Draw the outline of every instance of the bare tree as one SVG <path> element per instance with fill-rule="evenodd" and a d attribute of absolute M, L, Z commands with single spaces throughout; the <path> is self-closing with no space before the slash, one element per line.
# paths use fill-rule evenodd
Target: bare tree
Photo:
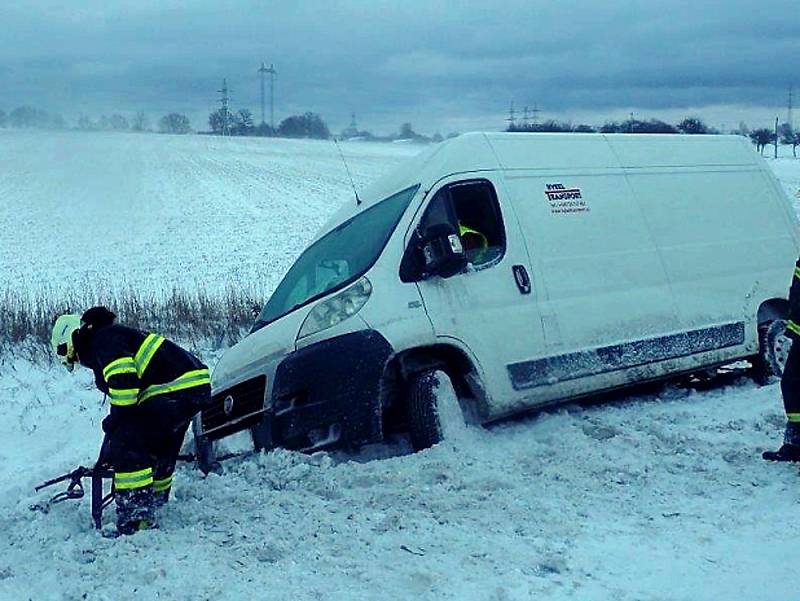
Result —
<path fill-rule="evenodd" d="M 191 132 L 190 120 L 185 115 L 176 113 L 171 113 L 164 116 L 159 120 L 159 130 L 161 133 L 182 134 L 187 134 Z"/>
<path fill-rule="evenodd" d="M 119 114 L 113 114 L 109 120 L 109 127 L 114 130 L 123 131 L 128 130 L 130 127 L 128 120 L 123 116 Z"/>
<path fill-rule="evenodd" d="M 681 133 L 688 134 L 705 134 L 710 133 L 708 126 L 700 119 L 696 117 L 687 117 L 675 126 Z"/>
<path fill-rule="evenodd" d="M 227 131 L 230 132 L 234 125 L 233 117 L 230 112 L 222 109 L 218 109 L 209 115 L 209 125 L 213 133 L 220 135 Z"/>
<path fill-rule="evenodd" d="M 6 113 L 2 110 L 0 110 L 0 127 L 6 127 L 7 119 Z"/>
<path fill-rule="evenodd" d="M 327 125 L 319 115 L 311 112 L 307 112 L 302 115 L 296 115 L 288 117 L 281 122 L 278 128 L 278 134 L 285 137 L 307 138 L 330 139 L 330 132 Z"/>
<path fill-rule="evenodd" d="M 138 132 L 145 131 L 149 128 L 149 121 L 146 115 L 143 111 L 138 111 L 133 117 L 131 125 L 131 129 Z"/>
<path fill-rule="evenodd" d="M 763 155 L 764 148 L 775 141 L 775 132 L 766 128 L 759 128 L 751 131 L 749 136 L 750 138 L 756 146 L 758 151 Z"/>
<path fill-rule="evenodd" d="M 243 136 L 252 135 L 254 128 L 252 114 L 248 109 L 241 109 L 233 116 L 234 126 L 234 131 L 235 135 L 241 135 Z"/>

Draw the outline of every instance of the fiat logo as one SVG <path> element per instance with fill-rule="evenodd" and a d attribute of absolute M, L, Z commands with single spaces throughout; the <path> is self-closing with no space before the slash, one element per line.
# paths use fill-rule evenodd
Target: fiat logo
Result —
<path fill-rule="evenodd" d="M 234 401 L 233 397 L 229 395 L 224 399 L 223 406 L 224 413 L 229 417 L 233 411 Z"/>

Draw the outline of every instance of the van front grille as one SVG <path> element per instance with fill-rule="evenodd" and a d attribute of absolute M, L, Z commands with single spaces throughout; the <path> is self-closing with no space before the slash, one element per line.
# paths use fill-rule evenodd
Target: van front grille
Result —
<path fill-rule="evenodd" d="M 263 410 L 266 385 L 266 376 L 262 375 L 245 381 L 225 390 L 216 393 L 207 407 L 202 410 L 201 419 L 203 431 L 208 432 Z"/>

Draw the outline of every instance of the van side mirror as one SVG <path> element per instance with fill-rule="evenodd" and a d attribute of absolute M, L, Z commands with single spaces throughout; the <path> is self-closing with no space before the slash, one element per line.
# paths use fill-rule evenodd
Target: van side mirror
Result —
<path fill-rule="evenodd" d="M 420 249 L 424 265 L 423 269 L 425 277 L 437 275 L 443 278 L 448 278 L 462 271 L 467 266 L 468 262 L 460 237 L 451 224 L 439 224 L 428 229 L 420 245 Z"/>

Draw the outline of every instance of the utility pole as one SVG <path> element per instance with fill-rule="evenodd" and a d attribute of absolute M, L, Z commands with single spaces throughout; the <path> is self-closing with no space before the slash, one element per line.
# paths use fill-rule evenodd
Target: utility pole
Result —
<path fill-rule="evenodd" d="M 774 158 L 777 159 L 778 157 L 778 129 L 779 119 L 776 115 L 775 122 L 775 129 L 774 133 L 775 135 L 774 142 Z"/>
<path fill-rule="evenodd" d="M 532 113 L 532 125 L 537 127 L 538 123 L 538 118 L 540 111 L 538 108 L 538 104 L 535 104 L 533 110 L 531 111 Z"/>
<path fill-rule="evenodd" d="M 274 116 L 274 81 L 277 73 L 272 63 L 268 69 L 263 62 L 258 72 L 261 74 L 261 97 L 262 125 L 265 121 L 264 100 L 264 78 L 266 74 L 270 74 L 270 125 L 273 130 L 275 129 Z"/>
<path fill-rule="evenodd" d="M 220 99 L 222 115 L 222 135 L 224 136 L 229 135 L 229 92 L 226 78 L 224 78 L 222 89 L 217 91 L 222 95 Z"/>
<path fill-rule="evenodd" d="M 529 122 L 529 107 L 526 105 L 524 108 L 523 127 L 528 130 Z"/>
<path fill-rule="evenodd" d="M 789 89 L 788 99 L 787 122 L 791 131 L 794 132 L 793 117 L 793 88 L 791 85 Z"/>
<path fill-rule="evenodd" d="M 267 73 L 267 69 L 264 62 L 262 62 L 261 66 L 257 71 L 260 75 L 260 90 L 261 112 L 261 125 L 263 126 L 266 124 L 265 119 L 265 74 Z"/>

